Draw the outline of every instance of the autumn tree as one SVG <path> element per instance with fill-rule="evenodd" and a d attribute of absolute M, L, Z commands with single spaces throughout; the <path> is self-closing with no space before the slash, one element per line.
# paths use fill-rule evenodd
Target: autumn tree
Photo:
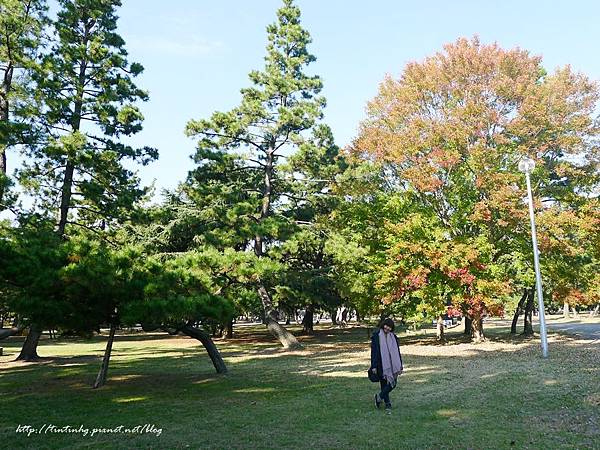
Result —
<path fill-rule="evenodd" d="M 369 103 L 367 115 L 352 146 L 355 154 L 369 156 L 381 161 L 395 174 L 399 190 L 408 193 L 439 234 L 439 249 L 454 254 L 464 246 L 473 247 L 474 255 L 467 261 L 459 258 L 446 275 L 463 273 L 478 280 L 494 278 L 495 263 L 505 255 L 522 248 L 528 239 L 527 210 L 522 204 L 525 195 L 523 177 L 517 170 L 517 162 L 526 155 L 535 159 L 539 165 L 533 175 L 535 194 L 539 208 L 552 215 L 585 203 L 586 194 L 598 184 L 597 126 L 593 114 L 597 98 L 597 87 L 584 76 L 564 67 L 549 76 L 541 66 L 541 59 L 521 49 L 504 50 L 496 45 L 483 45 L 475 38 L 446 45 L 443 51 L 422 61 L 408 64 L 399 79 L 387 77 L 381 85 L 378 95 Z M 470 289 L 451 301 L 474 323 L 473 338 L 482 339 L 481 320 L 485 314 L 494 312 L 498 296 L 508 290 L 518 290 L 514 282 L 506 279 L 499 291 L 487 290 L 478 293 Z M 401 271 L 395 275 L 399 286 L 410 283 L 410 275 Z M 431 283 L 430 274 L 422 274 L 422 284 Z M 486 258 L 480 252 L 480 242 L 484 242 Z M 540 225 L 540 235 L 549 230 Z"/>

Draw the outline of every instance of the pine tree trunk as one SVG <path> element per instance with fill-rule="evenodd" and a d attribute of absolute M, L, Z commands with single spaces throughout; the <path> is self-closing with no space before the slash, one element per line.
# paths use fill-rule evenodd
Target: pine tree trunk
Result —
<path fill-rule="evenodd" d="M 483 318 L 473 318 L 471 324 L 471 335 L 472 341 L 476 343 L 484 341 L 485 339 L 483 327 Z"/>
<path fill-rule="evenodd" d="M 524 288 L 524 292 L 518 304 L 512 320 L 511 329 L 510 333 L 512 334 L 516 334 L 517 332 L 517 325 L 519 316 L 523 311 L 524 304 L 526 299 L 527 299 L 528 294 L 528 290 Z"/>
<path fill-rule="evenodd" d="M 278 323 L 270 295 L 262 282 L 258 285 L 258 293 L 262 303 L 265 317 L 264 320 L 270 333 L 279 340 L 286 349 L 298 348 L 302 347 L 293 334 L 291 333 Z M 261 221 L 269 217 L 271 212 L 272 183 L 275 148 L 270 148 L 265 152 L 264 171 L 264 177 L 263 196 L 260 214 Z M 257 233 L 254 240 L 254 250 L 257 257 L 264 257 L 263 237 Z"/>
<path fill-rule="evenodd" d="M 314 332 L 313 320 L 314 318 L 314 307 L 311 303 L 306 309 L 306 311 L 302 322 L 303 328 L 303 333 L 308 335 L 312 335 Z"/>
<path fill-rule="evenodd" d="M 9 94 L 11 90 L 12 80 L 14 68 L 13 65 L 13 61 L 9 60 L 3 69 L 4 77 L 3 75 L 2 84 L 0 88 L 0 122 L 7 125 L 9 121 Z M 4 183 L 2 182 L 7 173 L 7 160 L 6 153 L 7 147 L 6 142 L 0 142 L 0 212 L 4 209 L 2 206 L 4 195 Z"/>
<path fill-rule="evenodd" d="M 181 332 L 200 341 L 206 350 L 215 368 L 216 372 L 222 374 L 227 373 L 227 368 L 218 349 L 210 337 L 208 333 L 198 328 L 194 328 L 188 324 L 180 329 Z"/>
<path fill-rule="evenodd" d="M 0 144 L 0 177 L 6 175 L 7 171 L 6 146 L 1 143 Z M 1 185 L 0 188 L 0 195 L 3 195 L 3 189 Z M 3 197 L 4 196 L 0 197 L 0 202 L 2 202 L 3 198 Z"/>
<path fill-rule="evenodd" d="M 524 321 L 524 330 L 522 335 L 527 336 L 532 336 L 534 333 L 532 323 L 532 314 L 534 303 L 535 288 L 531 288 L 528 293 L 527 300 L 525 308 Z"/>
<path fill-rule="evenodd" d="M 444 333 L 444 329 L 443 318 L 440 314 L 437 319 L 436 332 L 436 340 L 439 341 L 443 341 L 445 338 Z"/>
<path fill-rule="evenodd" d="M 31 325 L 27 336 L 17 360 L 28 361 L 36 361 L 40 359 L 37 353 L 37 349 L 38 343 L 42 333 L 42 330 L 35 325 Z"/>
<path fill-rule="evenodd" d="M 261 284 L 258 290 L 263 306 L 265 314 L 265 322 L 270 333 L 279 340 L 285 349 L 298 349 L 303 347 L 301 345 L 298 341 L 295 336 L 278 323 L 276 313 L 272 306 L 272 300 L 265 287 Z"/>
<path fill-rule="evenodd" d="M 464 335 L 471 336 L 472 334 L 472 320 L 470 317 L 466 316 L 464 317 L 465 321 L 465 324 Z"/>
<path fill-rule="evenodd" d="M 57 232 L 60 236 L 64 236 L 65 232 L 72 193 L 72 189 L 74 170 L 74 165 L 71 161 L 67 161 L 64 177 L 63 185 L 61 191 L 61 199 L 59 213 L 59 219 Z"/>
<path fill-rule="evenodd" d="M 232 339 L 233 337 L 233 329 L 234 323 L 232 318 L 230 321 L 228 321 L 226 328 L 226 339 Z"/>
<path fill-rule="evenodd" d="M 4 192 L 4 180 L 3 180 L 6 175 L 7 171 L 6 146 L 0 143 L 0 211 L 4 210 L 3 204 Z"/>
<path fill-rule="evenodd" d="M 109 335 L 101 368 L 93 385 L 93 389 L 103 386 L 106 382 L 108 370 L 116 328 L 116 324 L 111 322 L 110 327 Z"/>
<path fill-rule="evenodd" d="M 69 158 L 66 165 L 61 192 L 61 199 L 59 209 L 59 219 L 57 229 L 57 234 L 62 237 L 64 236 L 71 202 L 74 171 L 75 165 Z M 72 127 L 72 131 L 76 131 L 80 128 L 82 105 L 83 101 L 80 97 L 75 103 Z M 39 336 L 32 340 L 27 350 L 25 358 L 30 357 L 35 354 L 37 359 L 36 351 L 39 340 Z M 83 85 L 85 78 L 85 66 L 81 66 L 79 75 L 81 90 L 83 89 Z M 28 343 L 29 338 L 25 342 L 22 352 L 18 359 L 23 355 L 23 351 Z"/>

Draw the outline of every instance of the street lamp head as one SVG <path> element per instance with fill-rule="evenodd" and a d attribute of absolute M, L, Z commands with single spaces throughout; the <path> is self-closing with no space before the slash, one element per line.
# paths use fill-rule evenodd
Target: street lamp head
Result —
<path fill-rule="evenodd" d="M 533 159 L 526 157 L 519 162 L 518 166 L 519 170 L 525 173 L 531 173 L 535 167 L 535 163 Z"/>

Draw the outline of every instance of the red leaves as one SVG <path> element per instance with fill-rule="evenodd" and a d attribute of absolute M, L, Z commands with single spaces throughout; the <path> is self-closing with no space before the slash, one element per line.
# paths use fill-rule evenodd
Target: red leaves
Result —
<path fill-rule="evenodd" d="M 447 307 L 447 313 L 448 317 L 458 317 L 462 316 L 462 314 L 461 310 L 452 305 Z"/>
<path fill-rule="evenodd" d="M 462 285 L 472 286 L 475 280 L 475 276 L 469 272 L 468 268 L 461 268 L 457 269 L 449 270 L 447 272 L 448 278 L 459 281 Z"/>
<path fill-rule="evenodd" d="M 427 284 L 427 276 L 430 270 L 423 268 L 419 268 L 414 270 L 407 276 L 405 280 L 405 284 L 407 285 L 409 290 L 415 290 L 419 289 L 423 287 Z"/>

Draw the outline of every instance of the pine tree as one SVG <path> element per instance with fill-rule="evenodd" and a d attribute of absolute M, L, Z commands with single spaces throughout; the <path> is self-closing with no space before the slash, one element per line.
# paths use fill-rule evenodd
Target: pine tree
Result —
<path fill-rule="evenodd" d="M 249 76 L 253 86 L 241 90 L 242 97 L 241 104 L 231 111 L 214 113 L 210 119 L 189 121 L 187 128 L 187 134 L 199 139 L 196 160 L 201 166 L 208 160 L 214 160 L 213 154 L 235 158 L 238 171 L 245 174 L 245 181 L 253 184 L 245 188 L 245 204 L 252 207 L 251 211 L 243 212 L 247 227 L 253 233 L 248 241 L 258 259 L 269 258 L 270 248 L 289 237 L 296 224 L 293 214 L 285 214 L 286 198 L 285 182 L 280 173 L 281 160 L 304 144 L 311 136 L 322 117 L 325 99 L 319 95 L 323 84 L 319 77 L 306 74 L 305 69 L 316 58 L 307 51 L 311 36 L 300 24 L 300 9 L 290 0 L 284 0 L 283 5 L 277 12 L 277 21 L 267 27 L 268 41 L 264 70 L 251 72 Z M 299 343 L 294 336 L 278 323 L 272 295 L 273 286 L 269 286 L 268 280 L 258 279 L 256 285 L 264 310 L 266 323 L 271 333 L 275 335 L 286 348 L 298 347 Z M 196 181 L 202 184 L 203 180 L 200 173 Z"/>
<path fill-rule="evenodd" d="M 27 88 L 28 72 L 35 63 L 35 55 L 40 45 L 40 35 L 45 19 L 45 0 L 3 0 L 0 4 L 0 211 L 5 209 L 5 191 L 8 184 L 7 171 L 7 157 L 6 152 L 9 147 L 16 144 L 24 143 L 23 129 L 22 125 L 24 120 L 19 107 Z"/>
<path fill-rule="evenodd" d="M 132 79 L 144 70 L 140 64 L 128 62 L 124 40 L 116 33 L 117 23 L 116 8 L 122 3 L 118 0 L 59 0 L 60 10 L 53 24 L 52 45 L 50 51 L 43 57 L 40 70 L 34 72 L 37 94 L 44 107 L 40 120 L 49 132 L 44 143 L 27 148 L 29 162 L 19 175 L 21 184 L 35 194 L 38 207 L 49 216 L 56 216 L 56 231 L 59 236 L 67 237 L 67 225 L 72 224 L 98 232 L 128 216 L 133 206 L 145 193 L 134 173 L 124 167 L 124 161 L 128 160 L 145 164 L 158 157 L 156 150 L 148 147 L 137 149 L 121 142 L 121 138 L 141 131 L 143 116 L 134 102 L 147 99 L 147 94 L 136 86 Z M 39 334 L 38 330 L 29 334 L 20 359 L 34 359 Z"/>
<path fill-rule="evenodd" d="M 57 233 L 64 236 L 68 223 L 94 229 L 103 229 L 113 221 L 127 216 L 132 205 L 145 194 L 134 173 L 124 167 L 123 162 L 127 160 L 146 164 L 157 157 L 157 150 L 146 147 L 138 149 L 121 142 L 122 138 L 141 131 L 143 117 L 135 102 L 148 100 L 147 94 L 133 83 L 133 78 L 141 73 L 143 68 L 139 63 L 128 63 L 124 40 L 116 33 L 117 21 L 115 10 L 121 4 L 119 0 L 59 0 L 61 9 L 55 22 L 52 48 L 42 61 L 42 68 L 34 74 L 38 94 L 45 107 L 40 120 L 49 131 L 44 145 L 30 146 L 27 155 L 31 161 L 20 174 L 21 182 L 38 196 L 40 207 L 57 218 Z"/>

